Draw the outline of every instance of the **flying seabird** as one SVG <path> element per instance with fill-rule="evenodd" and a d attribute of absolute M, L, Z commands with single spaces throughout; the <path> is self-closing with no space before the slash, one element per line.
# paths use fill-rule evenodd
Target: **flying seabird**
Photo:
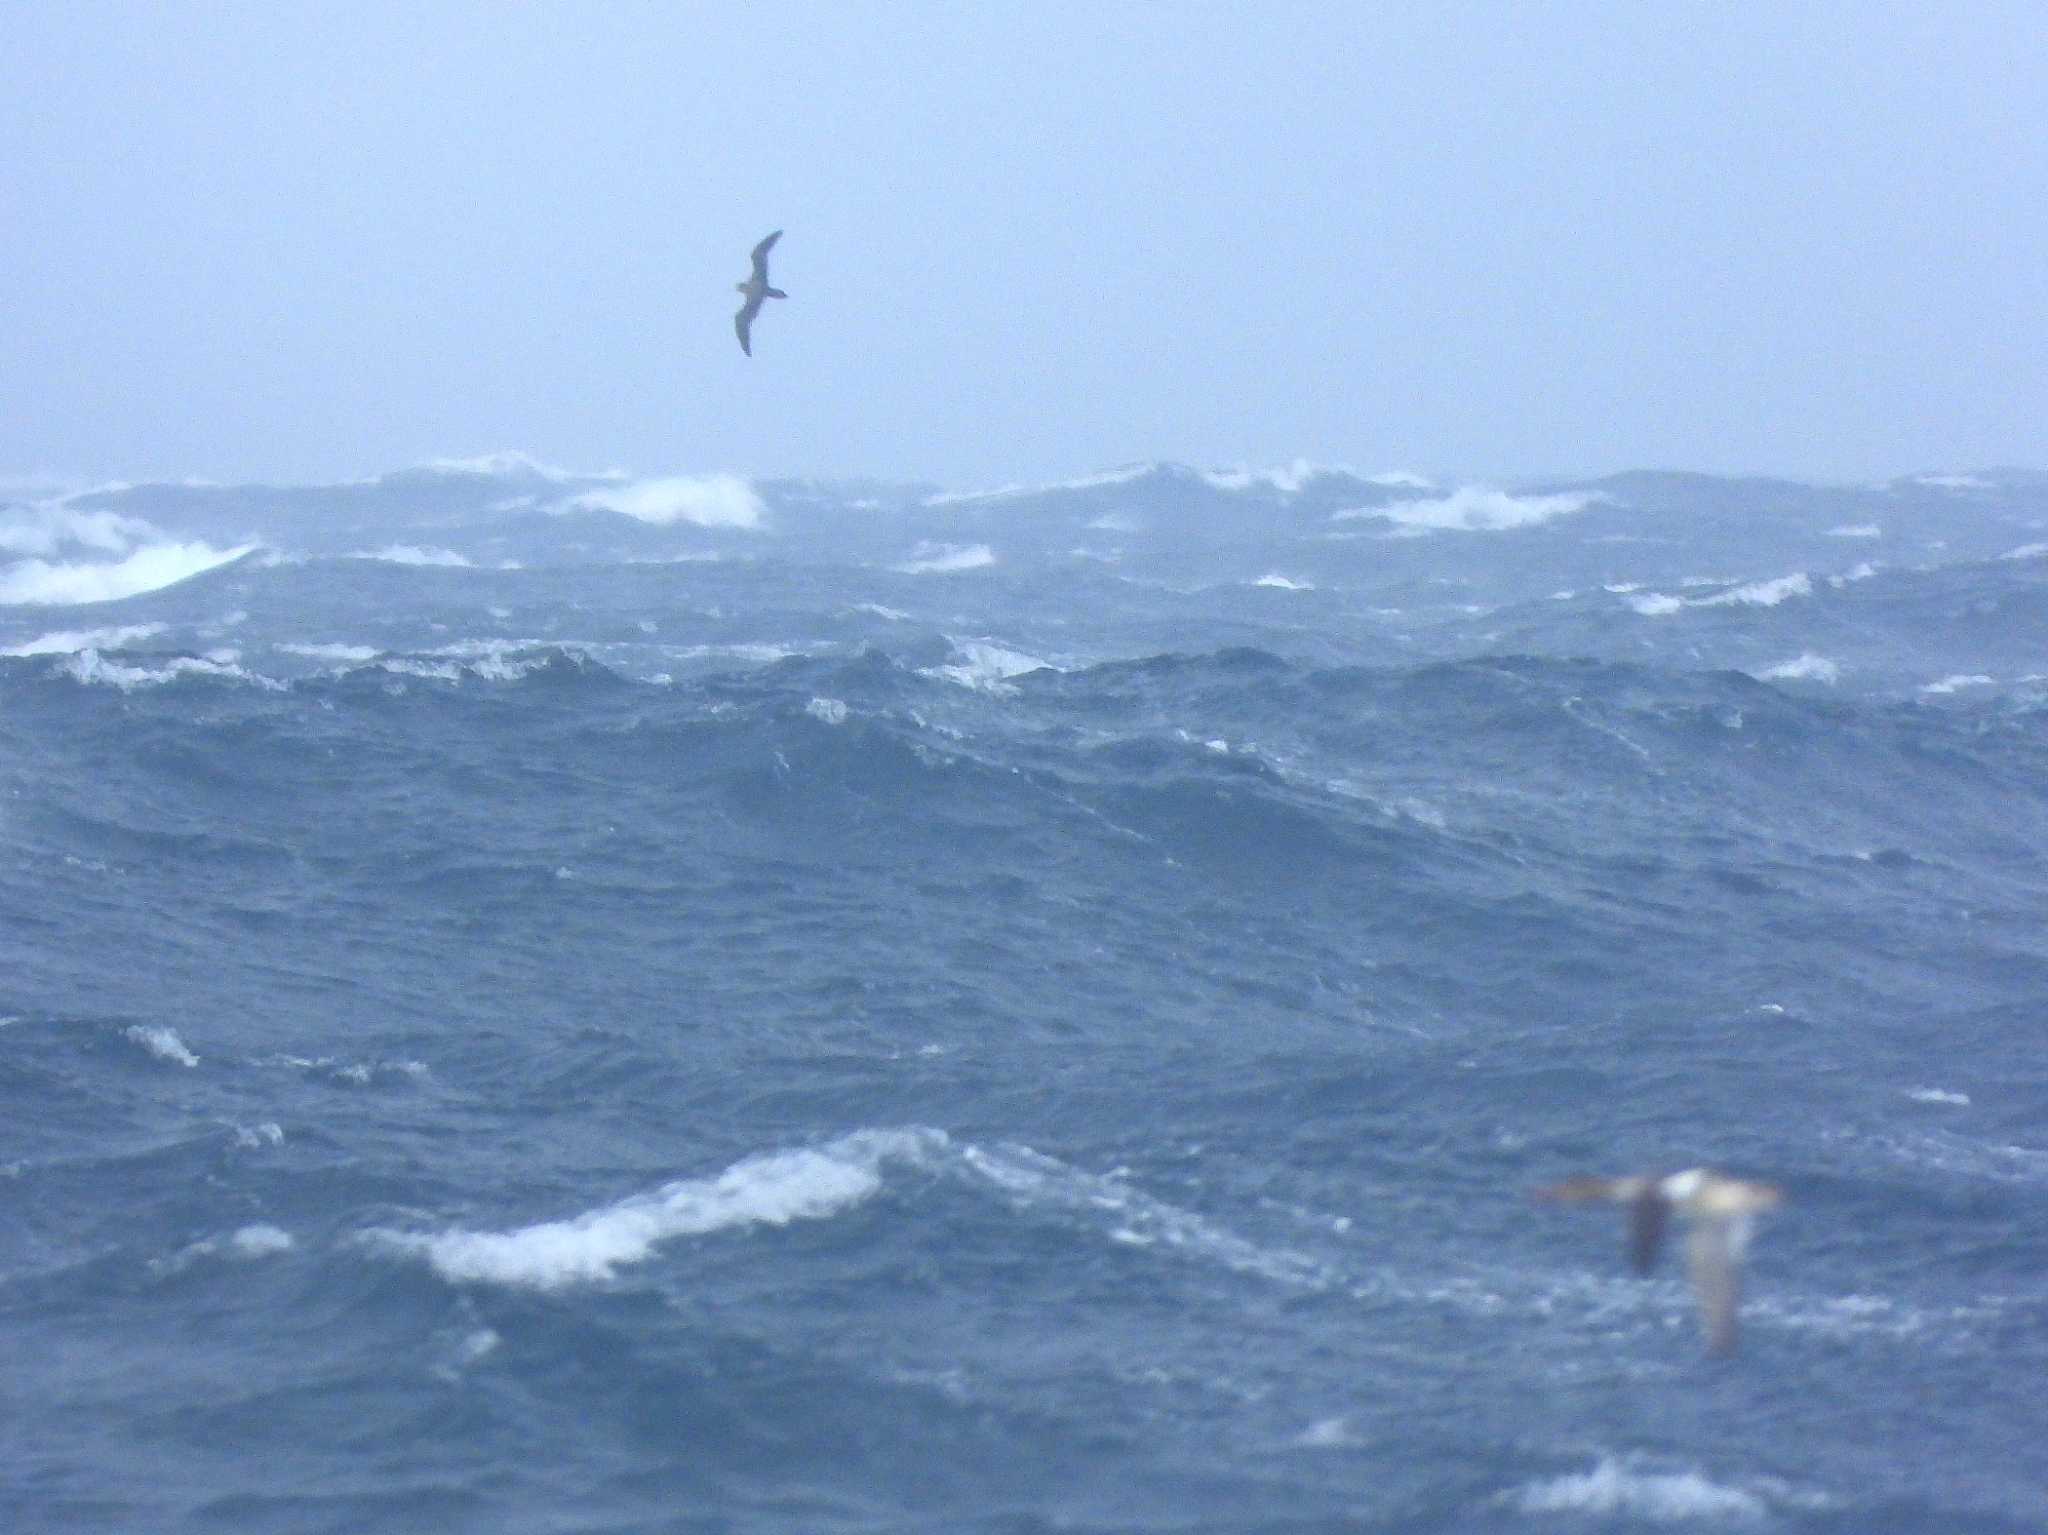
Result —
<path fill-rule="evenodd" d="M 761 240 L 752 250 L 752 269 L 749 278 L 734 286 L 744 296 L 742 305 L 735 315 L 735 328 L 743 352 L 751 357 L 750 328 L 767 298 L 782 299 L 788 297 L 786 293 L 769 285 L 767 265 L 768 253 L 783 233 L 778 229 Z"/>
<path fill-rule="evenodd" d="M 1675 1211 L 1689 1225 L 1686 1247 L 1689 1276 L 1699 1304 L 1707 1351 L 1711 1355 L 1732 1354 L 1736 1345 L 1741 1261 L 1751 1234 L 1754 1214 L 1781 1204 L 1783 1192 L 1773 1185 L 1743 1181 L 1700 1168 L 1664 1176 L 1580 1177 L 1535 1191 L 1538 1198 L 1566 1202 L 1605 1201 L 1620 1204 L 1628 1210 L 1628 1253 L 1637 1274 L 1649 1274 L 1659 1252 L 1670 1214 Z"/>

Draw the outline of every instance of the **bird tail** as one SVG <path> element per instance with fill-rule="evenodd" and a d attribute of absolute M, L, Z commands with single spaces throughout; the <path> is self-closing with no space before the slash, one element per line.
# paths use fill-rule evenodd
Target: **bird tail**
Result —
<path fill-rule="evenodd" d="M 785 291 L 770 287 L 764 290 L 764 297 L 768 298 L 783 299 L 789 297 Z"/>

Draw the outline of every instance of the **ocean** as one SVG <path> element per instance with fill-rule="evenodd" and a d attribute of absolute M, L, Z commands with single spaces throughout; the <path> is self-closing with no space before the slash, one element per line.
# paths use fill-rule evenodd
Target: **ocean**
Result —
<path fill-rule="evenodd" d="M 1315 466 L 1220 471 L 1157 463 L 1003 489 L 571 473 L 510 453 L 333 485 L 15 486 L 0 516 L 0 1527 L 17 1532 L 1214 1532 L 1714 1530 L 2004 1532 L 2048 1527 L 2048 475 L 2001 469 L 1836 486 L 1660 473 L 1494 487 Z M 1738 1354 L 1707 1357 L 1680 1255 L 1630 1273 L 1619 1212 L 1532 1201 L 1560 1178 L 1699 1165 L 1781 1186 L 1749 1249 Z"/>

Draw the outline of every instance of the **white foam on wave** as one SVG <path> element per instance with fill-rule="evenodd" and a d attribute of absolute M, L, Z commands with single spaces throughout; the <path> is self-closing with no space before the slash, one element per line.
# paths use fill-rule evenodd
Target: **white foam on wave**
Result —
<path fill-rule="evenodd" d="M 2038 542 L 2017 547 L 1998 556 L 2002 560 L 2014 561 L 2038 558 L 2048 554 L 2048 542 Z"/>
<path fill-rule="evenodd" d="M 124 1031 L 125 1037 L 158 1058 L 189 1068 L 197 1067 L 199 1059 L 184 1043 L 172 1028 L 159 1026 L 132 1025 Z"/>
<path fill-rule="evenodd" d="M 1841 667 L 1835 661 L 1812 652 L 1804 652 L 1797 657 L 1777 664 L 1754 674 L 1759 680 L 1808 680 L 1833 685 L 1839 681 Z"/>
<path fill-rule="evenodd" d="M 1763 1520 L 1770 1510 L 1764 1500 L 1751 1492 L 1714 1482 L 1696 1471 L 1664 1472 L 1633 1468 L 1612 1457 L 1601 1459 L 1591 1470 L 1530 1483 L 1506 1496 L 1511 1505 L 1527 1514 L 1581 1514 L 1634 1517 L 1658 1523 L 1674 1523 L 1697 1519 L 1748 1522 Z"/>
<path fill-rule="evenodd" d="M 1919 690 L 1922 694 L 1935 695 L 1952 694 L 1969 687 L 1995 686 L 1995 678 L 1984 674 L 1953 674 L 1937 681 L 1922 685 Z"/>
<path fill-rule="evenodd" d="M 157 529 L 147 521 L 103 510 L 83 510 L 69 504 L 69 496 L 23 508 L 11 508 L 0 514 L 0 553 L 21 556 L 52 557 L 71 547 L 121 555 L 144 540 L 160 536 Z"/>
<path fill-rule="evenodd" d="M 492 477 L 532 476 L 556 482 L 596 478 L 615 479 L 624 477 L 621 471 L 613 470 L 594 475 L 577 473 L 545 462 L 520 450 L 504 450 L 470 457 L 445 457 L 432 459 L 421 467 L 434 472 Z"/>
<path fill-rule="evenodd" d="M 376 551 L 361 551 L 350 554 L 344 558 L 422 567 L 431 566 L 457 568 L 468 568 L 473 564 L 467 557 L 455 551 L 439 547 L 393 544 Z"/>
<path fill-rule="evenodd" d="M 291 1235 L 275 1225 L 253 1224 L 242 1228 L 223 1238 L 211 1238 L 192 1243 L 168 1258 L 151 1260 L 149 1269 L 160 1277 L 178 1274 L 204 1259 L 218 1256 L 236 1261 L 251 1262 L 290 1251 L 297 1245 Z"/>
<path fill-rule="evenodd" d="M 996 564 L 996 557 L 988 544 L 963 545 L 925 541 L 920 541 L 903 561 L 892 567 L 896 572 L 907 574 L 949 573 L 985 568 Z"/>
<path fill-rule="evenodd" d="M 1331 521 L 1383 518 L 1402 528 L 1419 532 L 1452 531 L 1503 531 L 1532 526 L 1584 510 L 1587 506 L 1610 499 L 1599 492 L 1567 492 L 1544 495 L 1516 495 L 1493 487 L 1464 486 L 1444 497 L 1338 511 Z"/>
<path fill-rule="evenodd" d="M 1654 593 L 1630 592 L 1625 597 L 1628 606 L 1640 615 L 1653 617 L 1666 616 L 1677 613 L 1687 606 L 1685 600 L 1672 596 Z"/>
<path fill-rule="evenodd" d="M 1985 490 L 1994 488 L 1991 482 L 1979 476 L 1970 474 L 1923 474 L 1913 477 L 1912 483 L 1927 487 L 1959 491 Z"/>
<path fill-rule="evenodd" d="M 51 632 L 17 646 L 0 650 L 0 654 L 19 656 L 70 653 L 88 649 L 113 649 L 124 648 L 162 633 L 166 626 L 160 622 L 133 625 L 111 626 L 84 630 Z"/>
<path fill-rule="evenodd" d="M 1309 591 L 1315 589 L 1311 583 L 1296 580 L 1276 571 L 1261 577 L 1251 584 L 1255 586 L 1290 591 Z"/>
<path fill-rule="evenodd" d="M 880 1190 L 882 1166 L 891 1160 L 921 1161 L 944 1137 L 913 1131 L 860 1131 L 818 1148 L 771 1153 L 744 1159 L 712 1178 L 682 1180 L 570 1218 L 497 1232 L 453 1229 L 434 1235 L 377 1230 L 365 1234 L 375 1245 L 422 1258 L 447 1281 L 550 1290 L 611 1279 L 619 1268 L 644 1262 L 660 1245 L 682 1237 L 831 1217 L 862 1204 Z"/>
<path fill-rule="evenodd" d="M 289 1251 L 295 1246 L 294 1239 L 282 1229 L 269 1224 L 256 1224 L 240 1228 L 228 1238 L 228 1250 L 237 1258 L 254 1259 Z"/>
<path fill-rule="evenodd" d="M 1008 691 L 1008 679 L 1041 669 L 1059 669 L 1041 658 L 987 641 L 952 641 L 953 655 L 945 665 L 921 670 L 922 675 L 985 691 Z"/>
<path fill-rule="evenodd" d="M 1079 1215 L 1099 1227 L 1104 1238 L 1124 1246 L 1161 1249 L 1294 1286 L 1321 1288 L 1333 1282 L 1330 1273 L 1312 1259 L 1289 1250 L 1265 1247 L 1239 1236 L 1194 1213 L 1136 1189 L 1118 1173 L 1099 1174 L 1077 1168 L 1022 1145 L 1010 1144 L 988 1149 L 970 1145 L 959 1148 L 959 1163 L 1026 1209 L 1052 1209 Z"/>
<path fill-rule="evenodd" d="M 1969 1106 L 1972 1101 L 1968 1094 L 1960 1092 L 1937 1088 L 1922 1087 L 1908 1090 L 1906 1096 L 1918 1102 L 1958 1106 Z"/>
<path fill-rule="evenodd" d="M 843 725 L 848 717 L 848 707 L 842 700 L 815 696 L 807 703 L 805 712 L 813 718 L 830 725 Z"/>
<path fill-rule="evenodd" d="M 1013 483 L 990 489 L 956 492 L 941 492 L 925 497 L 923 503 L 927 507 L 992 500 L 1012 499 L 1038 494 L 1080 491 L 1126 483 L 1154 472 L 1159 466 L 1151 461 L 1121 466 L 1066 480 L 1033 484 Z"/>
<path fill-rule="evenodd" d="M 1812 588 L 1810 578 L 1804 571 L 1779 578 L 1756 581 L 1709 597 L 1698 599 L 1694 605 L 1703 607 L 1729 605 L 1775 606 L 1793 597 L 1810 596 Z"/>
<path fill-rule="evenodd" d="M 0 604 L 67 606 L 111 601 L 159 590 L 241 558 L 258 547 L 252 543 L 223 551 L 203 542 L 152 544 L 138 547 L 119 560 L 54 562 L 39 558 L 23 559 L 0 573 Z"/>
<path fill-rule="evenodd" d="M 129 665 L 105 659 L 97 650 L 88 648 L 69 657 L 58 670 L 85 685 L 116 687 L 124 691 L 168 685 L 188 676 L 211 677 L 250 683 L 265 689 L 282 692 L 287 684 L 242 668 L 235 652 L 216 652 L 205 657 L 175 656 L 164 658 L 157 665 Z"/>
<path fill-rule="evenodd" d="M 1839 525 L 1826 530 L 1826 536 L 1838 538 L 1863 539 L 1876 539 L 1882 537 L 1882 528 L 1877 524 Z"/>
<path fill-rule="evenodd" d="M 1145 531 L 1146 525 L 1140 520 L 1125 513 L 1107 513 L 1089 521 L 1086 525 L 1087 530 L 1125 535 L 1135 535 Z"/>
<path fill-rule="evenodd" d="M 1214 488 L 1236 492 L 1258 487 L 1268 488 L 1286 495 L 1298 494 L 1309 482 L 1326 475 L 1349 472 L 1339 467 L 1322 465 L 1297 457 L 1291 464 L 1275 468 L 1253 469 L 1247 467 L 1202 471 L 1202 478 Z"/>
<path fill-rule="evenodd" d="M 766 505 L 748 480 L 728 473 L 644 479 L 614 487 L 586 492 L 570 499 L 559 511 L 611 511 L 657 526 L 686 523 L 704 527 L 760 530 L 765 526 Z"/>
<path fill-rule="evenodd" d="M 275 647 L 281 651 L 314 659 L 346 664 L 360 664 L 373 660 L 381 653 L 376 647 L 343 643 L 285 643 Z"/>
<path fill-rule="evenodd" d="M 1664 594 L 1628 590 L 1624 599 L 1630 608 L 1641 615 L 1655 617 L 1669 616 L 1688 608 L 1702 608 L 1737 605 L 1754 606 L 1775 606 L 1791 598 L 1811 596 L 1812 584 L 1809 574 L 1802 572 L 1782 577 L 1752 582 L 1704 597 L 1686 599 Z M 1689 578 L 1684 584 L 1690 586 L 1715 584 L 1705 578 Z"/>

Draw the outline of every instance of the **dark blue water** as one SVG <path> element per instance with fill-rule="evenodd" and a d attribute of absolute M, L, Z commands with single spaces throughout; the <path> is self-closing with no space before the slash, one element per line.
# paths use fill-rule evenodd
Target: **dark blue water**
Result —
<path fill-rule="evenodd" d="M 1956 1532 L 2048 1529 L 2048 478 L 2005 472 L 1836 488 L 1656 475 L 1492 493 L 1308 471 L 1221 477 L 1164 466 L 970 498 L 899 487 L 577 479 L 514 460 L 338 487 L 120 487 L 0 512 L 0 1525 L 10 1530 L 955 1532 L 1745 1529 Z M 1532 1204 L 1530 1188 L 1574 1174 L 1698 1165 L 1773 1179 L 1789 1197 L 1752 1246 L 1739 1356 L 1705 1359 L 1681 1266 L 1630 1276 L 1616 1218 Z"/>

